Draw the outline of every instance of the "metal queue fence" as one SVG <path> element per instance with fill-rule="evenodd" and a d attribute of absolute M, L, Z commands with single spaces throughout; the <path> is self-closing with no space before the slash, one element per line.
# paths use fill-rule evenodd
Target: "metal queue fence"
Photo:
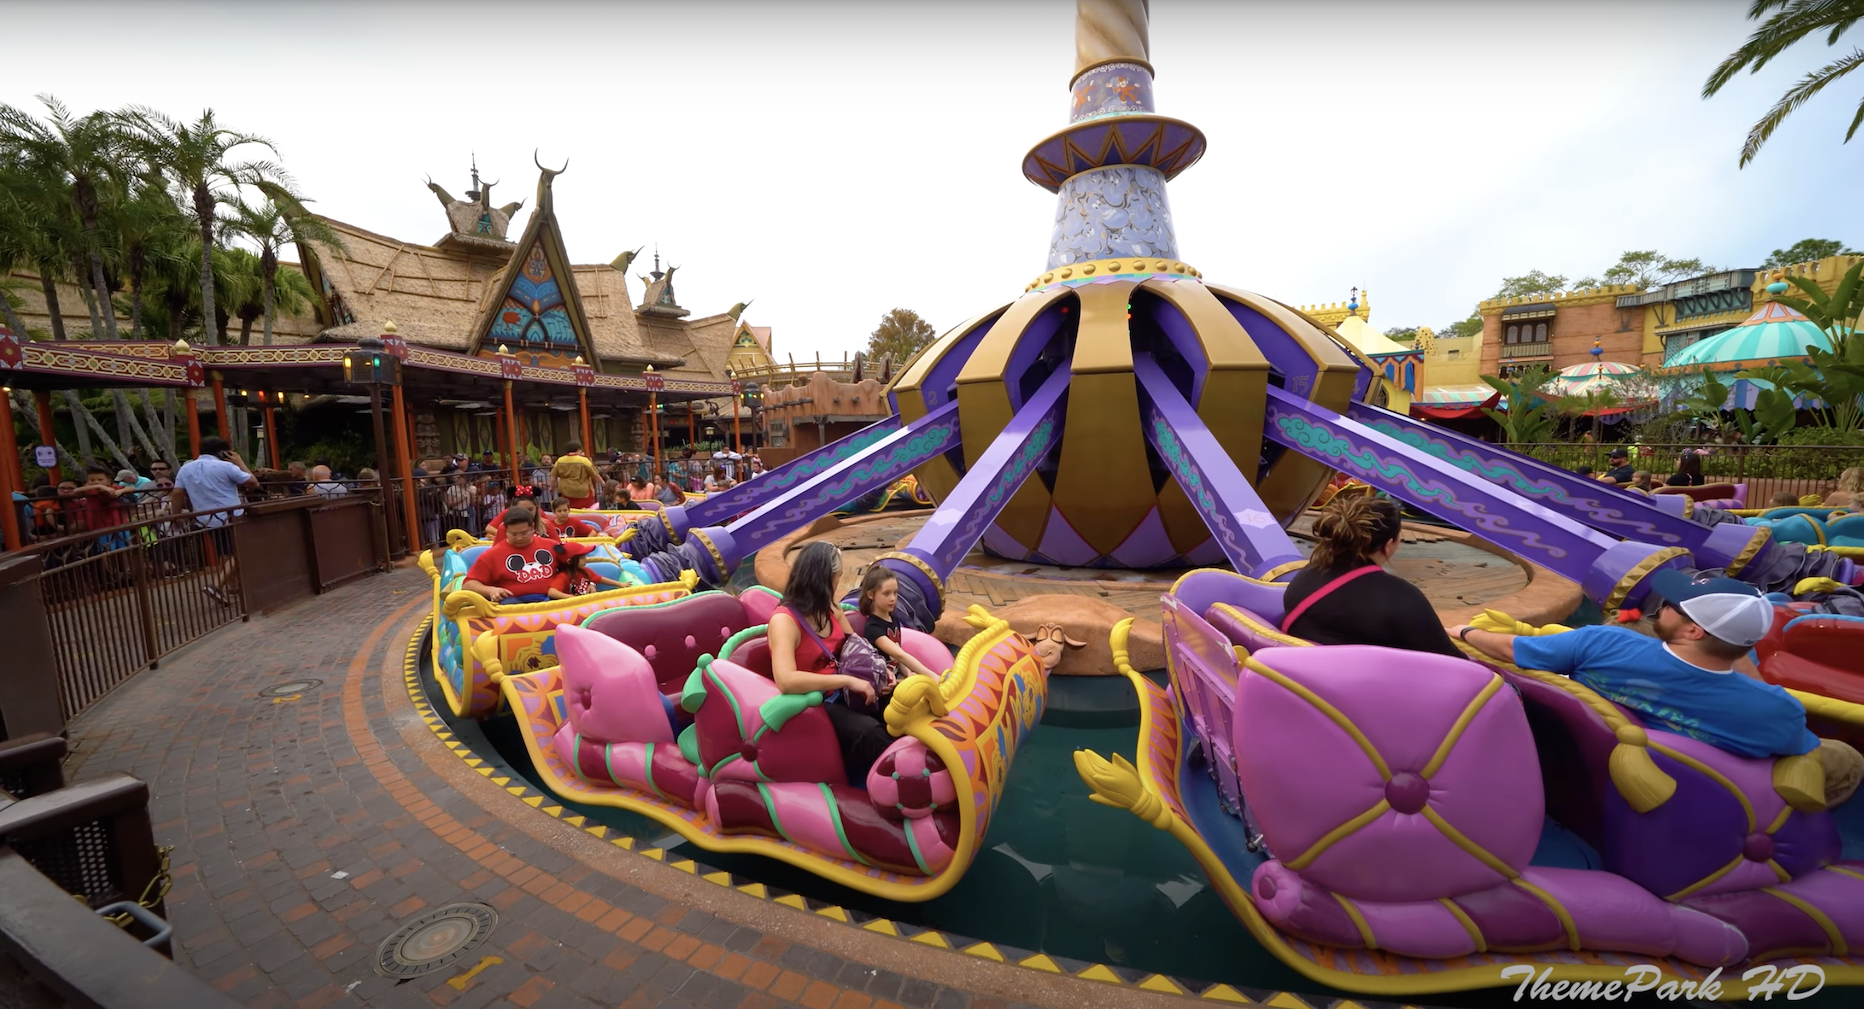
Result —
<path fill-rule="evenodd" d="M 114 514 L 72 534 L 35 540 L 5 558 L 36 563 L 34 599 L 49 634 L 59 713 L 67 723 L 115 687 L 167 655 L 225 625 L 387 565 L 389 554 L 379 532 L 380 497 L 371 492 L 335 502 L 309 497 L 273 501 L 257 500 L 233 508 L 160 514 L 102 525 Z"/>

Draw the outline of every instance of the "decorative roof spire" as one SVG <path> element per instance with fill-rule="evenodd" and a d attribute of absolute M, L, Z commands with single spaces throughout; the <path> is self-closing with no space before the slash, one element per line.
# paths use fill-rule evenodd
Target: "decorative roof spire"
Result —
<path fill-rule="evenodd" d="M 656 281 L 660 280 L 665 275 L 661 269 L 661 259 L 656 242 L 654 256 L 654 268 L 650 273 L 651 278 Z"/>
<path fill-rule="evenodd" d="M 1076 69 L 1071 81 L 1070 125 L 1031 148 L 1023 162 L 1024 176 L 1060 197 L 1047 265 L 1051 268 L 1117 257 L 1178 258 L 1178 251 L 1164 184 L 1202 156 L 1207 142 L 1197 127 L 1156 114 L 1153 99 L 1153 68 L 1150 62 L 1147 0 L 1077 0 Z"/>

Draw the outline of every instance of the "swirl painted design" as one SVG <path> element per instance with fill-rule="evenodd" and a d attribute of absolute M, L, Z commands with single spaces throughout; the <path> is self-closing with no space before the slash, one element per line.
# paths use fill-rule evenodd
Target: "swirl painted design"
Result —
<path fill-rule="evenodd" d="M 1666 532 L 1647 521 L 1633 517 L 1599 499 L 1575 496 L 1558 483 L 1537 479 L 1500 457 L 1483 457 L 1472 451 L 1460 449 L 1446 440 L 1431 437 L 1387 420 L 1363 422 L 1373 429 L 1493 483 L 1504 485 L 1516 492 L 1551 506 L 1560 506 L 1584 516 L 1589 523 L 1611 527 L 1616 534 L 1653 543 L 1682 544 L 1682 537 Z"/>
<path fill-rule="evenodd" d="M 1170 424 L 1154 405 L 1147 404 L 1147 426 L 1150 437 L 1168 468 L 1191 499 L 1207 526 L 1230 558 L 1247 558 L 1254 562 L 1262 561 L 1262 553 L 1244 536 L 1239 536 L 1231 514 L 1219 505 L 1211 493 L 1199 467 L 1185 452 Z"/>
<path fill-rule="evenodd" d="M 1538 531 L 1514 528 L 1506 517 L 1493 514 L 1485 503 L 1460 497 L 1457 489 L 1438 480 L 1422 477 L 1403 461 L 1388 457 L 1372 446 L 1362 445 L 1345 433 L 1325 428 L 1271 406 L 1268 415 L 1275 427 L 1307 456 L 1323 460 L 1425 508 L 1443 509 L 1468 521 L 1467 529 L 1493 542 L 1504 539 L 1514 541 L 1518 550 L 1534 554 L 1556 571 L 1574 578 L 1584 574 L 1584 564 L 1564 563 L 1571 555 L 1568 550 L 1544 539 Z"/>
<path fill-rule="evenodd" d="M 741 533 L 734 527 L 733 534 L 749 543 L 762 544 L 764 533 L 770 530 L 789 531 L 828 511 L 835 505 L 888 483 L 959 443 L 959 429 L 956 421 L 927 426 L 916 434 L 872 459 L 853 467 L 839 479 L 825 481 L 811 493 L 791 503 L 780 512 L 766 518 L 751 529 Z"/>
<path fill-rule="evenodd" d="M 810 454 L 759 478 L 751 485 L 770 493 L 780 491 L 827 471 L 894 433 L 898 430 L 896 415 L 892 423 L 883 422 L 875 424 L 826 447 L 817 454 Z"/>
<path fill-rule="evenodd" d="M 990 489 L 983 497 L 981 506 L 971 510 L 962 525 L 955 527 L 930 551 L 944 575 L 949 575 L 982 534 L 983 526 L 1000 513 L 1004 503 L 1028 477 L 1053 446 L 1060 408 L 1059 403 L 1033 428 L 1023 446 L 999 473 Z"/>

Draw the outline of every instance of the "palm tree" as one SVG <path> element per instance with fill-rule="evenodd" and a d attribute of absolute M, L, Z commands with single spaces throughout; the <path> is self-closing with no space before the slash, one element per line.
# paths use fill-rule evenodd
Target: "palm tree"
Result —
<path fill-rule="evenodd" d="M 264 318 L 262 344 L 269 347 L 273 341 L 273 322 L 281 305 L 277 304 L 279 264 L 277 252 L 281 246 L 294 243 L 308 250 L 308 242 L 316 242 L 340 250 L 345 248 L 341 235 L 322 220 L 308 213 L 299 199 L 268 199 L 255 205 L 242 200 L 235 201 L 227 226 L 232 231 L 250 238 L 259 244 Z M 243 329 L 241 343 L 247 343 Z"/>
<path fill-rule="evenodd" d="M 131 320 L 131 339 L 142 339 L 144 325 L 144 294 L 153 271 L 175 266 L 174 260 L 185 255 L 189 230 L 175 202 L 163 188 L 159 174 L 141 177 L 133 186 L 131 198 L 118 204 L 112 223 L 120 245 L 120 252 L 130 291 L 128 315 Z"/>
<path fill-rule="evenodd" d="M 252 144 L 278 154 L 271 140 L 222 127 L 210 108 L 192 123 L 183 123 L 151 108 L 137 106 L 119 115 L 151 166 L 164 174 L 185 197 L 199 232 L 199 279 L 204 327 L 213 326 L 222 312 L 215 302 L 213 253 L 219 206 L 237 198 L 240 187 L 251 186 L 274 198 L 295 200 L 286 171 L 274 161 L 236 161 L 232 152 Z"/>
<path fill-rule="evenodd" d="M 1751 21 L 1767 17 L 1744 44 L 1718 66 L 1705 83 L 1702 94 L 1705 99 L 1714 96 L 1745 67 L 1754 74 L 1793 45 L 1809 37 L 1824 33 L 1827 46 L 1835 45 L 1842 34 L 1864 16 L 1864 0 L 1753 0 L 1746 15 Z M 1792 113 L 1833 82 L 1864 65 L 1864 48 L 1855 50 L 1798 80 L 1750 130 L 1743 147 L 1739 165 L 1747 167 L 1780 124 Z M 1844 138 L 1848 143 L 1864 123 L 1864 101 L 1860 104 Z"/>
<path fill-rule="evenodd" d="M 33 264 L 35 260 L 34 250 L 37 240 L 37 232 L 31 220 L 33 211 L 14 182 L 15 173 L 6 164 L 0 164 L 0 318 L 22 341 L 28 338 L 27 328 L 12 306 L 12 296 L 8 291 L 13 282 L 6 280 L 16 268 Z"/>
<path fill-rule="evenodd" d="M 101 205 L 123 169 L 127 141 L 118 122 L 102 111 L 75 118 L 55 97 L 43 94 L 36 96 L 47 109 L 49 123 L 43 123 L 14 106 L 0 103 L 0 151 L 37 175 L 48 190 L 63 190 L 82 229 L 83 240 L 73 253 L 87 260 L 88 271 L 92 297 L 87 300 L 91 309 L 94 336 L 117 338 L 116 320 L 112 306 L 104 271 L 103 244 L 100 235 Z"/>

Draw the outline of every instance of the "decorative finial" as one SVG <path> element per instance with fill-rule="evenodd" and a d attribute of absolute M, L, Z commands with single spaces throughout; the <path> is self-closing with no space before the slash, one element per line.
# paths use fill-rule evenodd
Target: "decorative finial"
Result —
<path fill-rule="evenodd" d="M 1588 353 L 1596 359 L 1602 356 L 1602 349 L 1601 338 L 1595 337 L 1593 345 Z"/>
<path fill-rule="evenodd" d="M 1351 288 L 1350 300 L 1347 307 L 1349 314 L 1356 313 L 1359 307 L 1358 294 L 1358 288 L 1355 286 Z"/>
<path fill-rule="evenodd" d="M 173 352 L 177 355 L 185 355 L 191 352 L 191 347 L 185 339 L 178 339 L 173 346 Z"/>
<path fill-rule="evenodd" d="M 498 353 L 503 356 L 510 356 L 510 351 L 507 345 L 501 343 L 498 348 Z"/>
<path fill-rule="evenodd" d="M 655 371 L 654 366 L 650 363 L 644 367 L 644 372 L 651 373 Z"/>
<path fill-rule="evenodd" d="M 389 334 L 396 334 L 398 331 L 396 325 L 393 321 L 384 321 L 382 328 L 384 333 Z"/>
<path fill-rule="evenodd" d="M 579 354 L 574 358 L 573 364 L 580 366 L 586 365 L 586 361 L 583 355 Z"/>
<path fill-rule="evenodd" d="M 1785 280 L 1785 271 L 1781 269 L 1775 269 L 1772 274 L 1773 281 L 1767 285 L 1765 289 L 1769 294 L 1776 295 L 1782 294 L 1789 290 L 1789 285 Z"/>

